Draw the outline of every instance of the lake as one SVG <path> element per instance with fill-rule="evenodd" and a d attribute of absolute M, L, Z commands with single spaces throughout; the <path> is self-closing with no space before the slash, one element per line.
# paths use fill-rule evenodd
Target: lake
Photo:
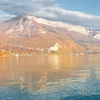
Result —
<path fill-rule="evenodd" d="M 61 56 L 57 55 L 52 56 L 46 55 L 39 55 L 35 56 L 20 56 L 16 57 L 14 56 L 4 57 L 0 57 L 0 100 L 100 100 L 100 55 L 64 55 Z"/>

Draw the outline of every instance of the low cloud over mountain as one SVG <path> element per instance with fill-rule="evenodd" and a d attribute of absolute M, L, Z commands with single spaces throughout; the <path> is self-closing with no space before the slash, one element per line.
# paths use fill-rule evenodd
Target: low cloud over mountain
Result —
<path fill-rule="evenodd" d="M 27 15 L 25 14 L 33 15 L 51 20 L 61 21 L 63 22 L 70 23 L 76 25 L 81 25 L 87 28 L 99 28 L 100 26 L 100 16 L 96 15 L 88 14 L 83 12 L 75 11 L 66 10 L 59 6 L 59 4 L 57 4 L 56 5 L 55 0 L 29 0 L 31 1 L 27 0 L 16 0 L 18 1 L 12 0 L 3 0 L 5 1 L 0 1 L 0 10 L 1 8 L 0 15 L 1 20 L 0 18 L 0 20 L 1 22 L 11 18 L 15 16 L 22 15 Z"/>

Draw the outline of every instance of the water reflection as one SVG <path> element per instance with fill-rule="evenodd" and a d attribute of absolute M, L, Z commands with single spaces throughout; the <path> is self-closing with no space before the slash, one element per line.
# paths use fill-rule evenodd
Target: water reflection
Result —
<path fill-rule="evenodd" d="M 46 86 L 47 78 L 47 74 L 49 74 L 45 72 L 44 74 L 43 72 L 43 74 L 40 78 L 37 84 L 39 90 L 41 90 L 47 87 L 44 86 Z"/>
<path fill-rule="evenodd" d="M 99 86 L 100 88 L 100 68 L 99 55 L 86 55 L 72 56 L 74 55 L 68 56 L 60 56 L 54 55 L 56 56 L 20 56 L 16 58 L 17 57 L 1 57 L 0 60 L 0 93 L 5 93 L 1 95 L 6 95 L 7 92 L 8 96 L 13 98 L 17 96 L 17 99 L 14 100 L 21 100 L 19 97 L 19 95 L 21 95 L 23 100 L 26 94 L 29 99 L 27 100 L 33 100 L 33 98 L 36 98 L 38 100 L 61 100 L 62 98 L 66 98 L 65 99 L 71 96 L 76 96 L 80 95 L 83 96 L 94 95 L 98 95 L 100 94 L 99 90 L 100 92 Z M 12 92 L 13 90 L 13 94 Z"/>
<path fill-rule="evenodd" d="M 55 70 L 59 70 L 60 65 L 59 67 L 60 60 L 59 62 L 59 56 L 57 55 L 54 56 L 50 56 L 48 57 L 48 61 L 51 66 L 52 69 Z"/>

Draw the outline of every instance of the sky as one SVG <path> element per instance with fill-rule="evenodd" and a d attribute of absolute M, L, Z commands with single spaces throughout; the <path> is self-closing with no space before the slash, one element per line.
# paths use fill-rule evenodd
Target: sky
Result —
<path fill-rule="evenodd" d="M 72 24 L 75 25 L 81 25 L 85 27 L 85 28 L 100 29 L 100 0 L 0 0 L 0 22 L 2 22 L 10 19 L 17 16 L 24 15 L 33 15 L 37 17 L 41 17 L 46 19 L 55 21 L 59 21 Z"/>

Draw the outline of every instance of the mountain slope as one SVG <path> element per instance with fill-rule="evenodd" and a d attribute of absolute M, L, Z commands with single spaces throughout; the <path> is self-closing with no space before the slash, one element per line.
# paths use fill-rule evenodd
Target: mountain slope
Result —
<path fill-rule="evenodd" d="M 93 50 L 97 49 L 98 51 L 100 50 L 99 45 L 100 47 L 100 43 L 99 39 L 97 39 L 90 34 L 90 31 L 81 26 L 77 26 L 60 22 L 54 21 L 50 21 L 40 18 L 36 18 L 35 16 L 25 15 L 23 16 L 19 16 L 7 21 L 0 24 L 0 48 L 1 50 L 4 49 L 14 52 L 24 53 L 43 54 L 72 54 L 86 52 L 91 49 Z"/>

